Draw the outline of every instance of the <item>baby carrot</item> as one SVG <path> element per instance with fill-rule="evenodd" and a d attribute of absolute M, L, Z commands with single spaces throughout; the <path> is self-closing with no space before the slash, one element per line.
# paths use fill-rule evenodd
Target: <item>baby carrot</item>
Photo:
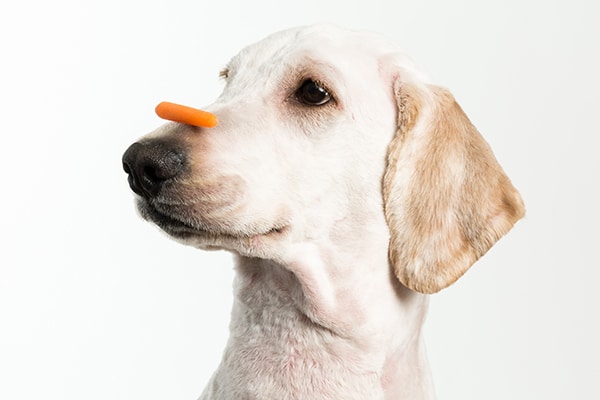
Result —
<path fill-rule="evenodd" d="M 162 102 L 156 106 L 155 111 L 158 116 L 164 119 L 200 127 L 210 128 L 215 127 L 218 123 L 217 117 L 211 113 L 186 106 L 168 102 Z"/>

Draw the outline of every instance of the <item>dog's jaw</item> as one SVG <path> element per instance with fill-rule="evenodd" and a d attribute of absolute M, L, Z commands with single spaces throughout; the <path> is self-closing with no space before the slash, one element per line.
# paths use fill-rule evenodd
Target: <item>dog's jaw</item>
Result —
<path fill-rule="evenodd" d="M 154 224 L 176 241 L 186 245 L 205 250 L 226 250 L 249 257 L 272 257 L 273 250 L 277 245 L 282 246 L 291 229 L 289 222 L 284 219 L 260 226 L 252 226 L 233 229 L 226 226 L 203 224 L 199 221 L 171 214 L 167 211 L 161 211 L 150 202 L 138 197 L 137 202 L 138 212 L 142 218 Z"/>

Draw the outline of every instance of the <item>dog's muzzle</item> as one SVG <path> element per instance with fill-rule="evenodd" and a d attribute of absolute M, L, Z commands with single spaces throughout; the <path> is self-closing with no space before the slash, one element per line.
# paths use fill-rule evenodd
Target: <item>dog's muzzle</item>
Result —
<path fill-rule="evenodd" d="M 186 154 L 178 144 L 161 139 L 151 139 L 134 143 L 127 149 L 122 158 L 123 166 L 124 171 L 128 174 L 128 181 L 131 188 L 135 193 L 147 199 L 155 197 L 166 183 L 175 179 L 183 172 L 186 166 Z"/>

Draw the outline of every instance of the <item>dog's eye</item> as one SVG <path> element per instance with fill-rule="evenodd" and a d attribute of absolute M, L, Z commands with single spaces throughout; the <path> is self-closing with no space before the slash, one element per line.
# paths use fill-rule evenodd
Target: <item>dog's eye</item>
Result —
<path fill-rule="evenodd" d="M 296 96 L 299 101 L 307 105 L 314 106 L 319 106 L 324 104 L 330 101 L 331 97 L 327 90 L 315 81 L 309 79 L 304 81 L 296 92 Z"/>

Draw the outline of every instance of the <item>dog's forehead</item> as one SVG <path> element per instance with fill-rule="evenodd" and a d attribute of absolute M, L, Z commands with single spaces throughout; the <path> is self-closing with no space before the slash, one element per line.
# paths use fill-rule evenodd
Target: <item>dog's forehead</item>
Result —
<path fill-rule="evenodd" d="M 318 61 L 340 66 L 351 63 L 355 69 L 361 64 L 374 65 L 378 58 L 388 53 L 396 52 L 398 47 L 376 34 L 348 30 L 329 25 L 313 25 L 306 27 L 293 28 L 275 33 L 258 42 L 243 49 L 229 62 L 229 68 L 238 70 L 271 69 L 277 66 L 293 65 L 307 60 Z"/>

